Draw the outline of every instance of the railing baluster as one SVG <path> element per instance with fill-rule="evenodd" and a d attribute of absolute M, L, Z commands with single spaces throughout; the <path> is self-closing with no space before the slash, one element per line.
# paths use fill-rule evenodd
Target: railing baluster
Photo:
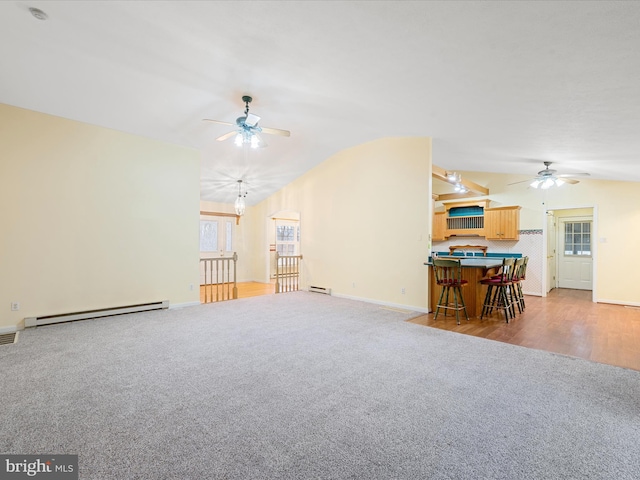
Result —
<path fill-rule="evenodd" d="M 231 275 L 231 261 L 229 258 L 227 261 L 227 295 L 228 299 L 232 299 Z"/>
<path fill-rule="evenodd" d="M 280 255 L 276 251 L 276 265 L 275 269 L 276 275 L 276 285 L 275 292 L 279 293 L 295 291 L 299 290 L 300 274 L 300 267 L 303 256 L 301 255 L 292 255 L 288 256 Z"/>
<path fill-rule="evenodd" d="M 276 278 L 275 293 L 281 293 L 280 290 L 280 286 L 279 279 L 280 281 L 279 266 L 279 254 L 276 250 L 275 255 L 275 260 L 276 264 L 275 266 L 276 274 Z"/>
<path fill-rule="evenodd" d="M 211 285 L 213 282 L 213 262 L 210 261 L 208 262 L 209 266 L 209 284 Z M 209 302 L 213 301 L 213 293 L 212 288 L 213 287 L 209 286 Z"/>
<path fill-rule="evenodd" d="M 199 259 L 204 270 L 204 284 L 200 288 L 204 287 L 203 303 L 208 303 L 238 298 L 237 287 L 237 261 L 238 257 L 235 251 L 232 257 L 209 258 Z M 233 273 L 232 270 L 232 260 L 233 262 Z M 214 297 L 214 288 L 215 290 L 215 300 Z"/>

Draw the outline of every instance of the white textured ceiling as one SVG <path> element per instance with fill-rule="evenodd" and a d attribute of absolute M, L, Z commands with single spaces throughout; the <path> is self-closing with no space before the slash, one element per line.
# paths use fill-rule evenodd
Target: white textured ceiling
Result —
<path fill-rule="evenodd" d="M 561 173 L 589 172 L 593 178 L 640 181 L 640 2 L 546 1 L 493 2 L 221 1 L 4 1 L 0 3 L 0 102 L 200 149 L 202 153 L 202 199 L 231 203 L 237 193 L 236 179 L 244 178 L 249 186 L 248 204 L 256 203 L 338 151 L 377 138 L 389 136 L 428 136 L 434 138 L 434 163 L 446 169 L 534 174 L 550 159 Z M 222 143 L 214 140 L 230 128 L 200 121 L 206 117 L 232 122 L 243 112 L 242 94 L 254 96 L 251 111 L 263 117 L 260 125 L 291 130 L 291 138 L 264 136 L 270 147 L 245 154 L 229 141 Z M 45 22 L 31 16 L 27 7 L 39 7 L 50 16 Z"/>

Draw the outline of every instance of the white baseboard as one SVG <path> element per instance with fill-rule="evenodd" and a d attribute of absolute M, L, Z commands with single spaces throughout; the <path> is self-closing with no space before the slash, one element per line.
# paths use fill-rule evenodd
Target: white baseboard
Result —
<path fill-rule="evenodd" d="M 354 296 L 334 293 L 332 293 L 332 296 L 348 299 L 360 301 L 394 308 L 403 310 L 420 312 L 423 313 L 428 313 L 428 307 L 420 307 L 408 305 L 382 301 Z"/>
<path fill-rule="evenodd" d="M 201 305 L 201 302 L 197 301 L 198 302 L 189 302 L 173 304 L 170 304 L 169 309 L 175 309 L 189 307 L 199 305 Z"/>
<path fill-rule="evenodd" d="M 18 327 L 16 326 L 10 326 L 6 327 L 0 327 L 0 334 L 5 334 L 14 333 L 18 331 Z"/>
<path fill-rule="evenodd" d="M 618 300 L 600 299 L 596 299 L 597 304 L 598 303 L 611 304 L 624 306 L 639 307 L 640 307 L 640 302 L 622 302 Z"/>
<path fill-rule="evenodd" d="M 533 292 L 523 291 L 523 294 L 526 295 L 541 297 L 542 297 L 542 294 L 539 292 Z"/>

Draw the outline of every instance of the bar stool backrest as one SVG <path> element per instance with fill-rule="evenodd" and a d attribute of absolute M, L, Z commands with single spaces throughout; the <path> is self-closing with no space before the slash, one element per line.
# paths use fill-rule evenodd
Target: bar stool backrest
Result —
<path fill-rule="evenodd" d="M 526 257 L 523 257 L 523 263 L 518 274 L 519 280 L 525 280 L 526 278 L 526 272 L 528 260 L 528 256 L 524 256 Z"/>
<path fill-rule="evenodd" d="M 512 277 L 513 281 L 519 281 L 521 277 L 522 269 L 523 266 L 525 261 L 525 257 L 520 257 L 515 260 L 514 267 L 512 273 Z"/>
<path fill-rule="evenodd" d="M 433 262 L 436 281 L 437 284 L 445 286 L 458 285 L 462 283 L 461 266 L 461 261 L 456 259 L 434 259 Z"/>
<path fill-rule="evenodd" d="M 512 281 L 514 273 L 515 259 L 508 257 L 504 257 L 501 269 L 498 275 L 494 278 L 498 279 L 500 283 L 506 283 Z"/>

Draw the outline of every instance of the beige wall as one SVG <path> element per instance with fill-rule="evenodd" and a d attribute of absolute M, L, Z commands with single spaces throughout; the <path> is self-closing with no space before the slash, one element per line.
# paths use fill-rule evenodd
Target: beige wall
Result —
<path fill-rule="evenodd" d="M 194 150 L 5 105 L 0 105 L 0 213 L 2 234 L 0 238 L 0 329 L 9 330 L 26 317 L 70 312 L 163 300 L 178 304 L 198 301 L 197 288 L 191 289 L 198 281 L 199 152 Z M 10 312 L 10 302 L 21 302 L 20 311 Z"/>
<path fill-rule="evenodd" d="M 596 256 L 594 269 L 596 289 L 596 297 L 597 301 L 636 305 L 640 305 L 640 289 L 632 282 L 619 282 L 621 269 L 634 272 L 640 270 L 640 256 L 635 254 L 640 236 L 640 184 L 636 182 L 608 181 L 581 179 L 579 184 L 572 185 L 566 184 L 561 187 L 544 191 L 528 187 L 528 182 L 512 185 L 507 184 L 530 178 L 522 175 L 491 174 L 475 172 L 462 172 L 463 177 L 488 187 L 490 191 L 491 206 L 510 205 L 522 205 L 520 226 L 522 230 L 544 228 L 544 210 L 590 207 L 594 207 L 595 245 Z"/>
<path fill-rule="evenodd" d="M 268 227 L 271 215 L 284 210 L 300 213 L 301 249 L 303 256 L 303 284 L 331 288 L 334 294 L 394 305 L 402 305 L 426 309 L 427 269 L 422 263 L 428 259 L 428 240 L 431 205 L 430 181 L 431 141 L 427 138 L 385 138 L 339 152 L 258 205 L 248 210 L 244 218 L 251 227 L 253 245 L 251 252 L 252 277 L 263 282 L 268 276 Z"/>

